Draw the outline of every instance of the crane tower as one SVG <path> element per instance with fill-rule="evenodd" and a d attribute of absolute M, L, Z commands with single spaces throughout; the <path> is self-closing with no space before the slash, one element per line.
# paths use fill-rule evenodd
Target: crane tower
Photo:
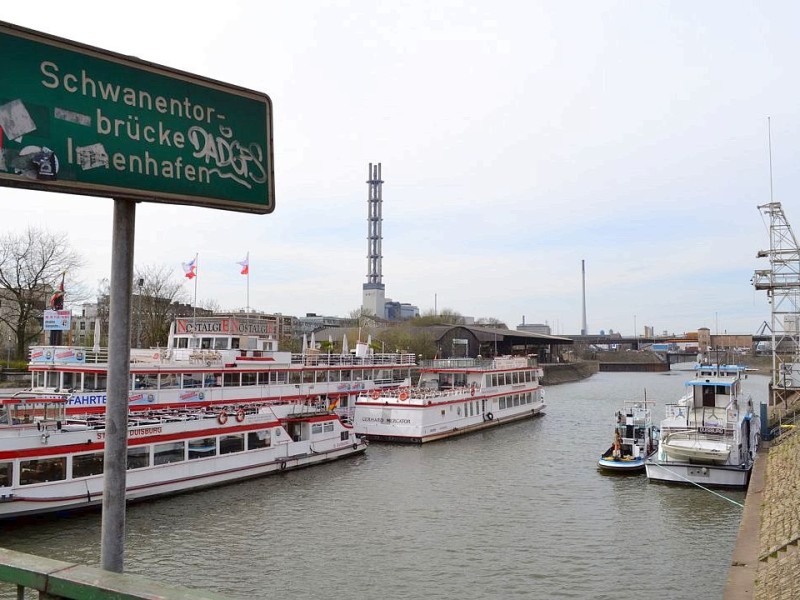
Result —
<path fill-rule="evenodd" d="M 769 258 L 770 269 L 756 270 L 752 282 L 756 290 L 766 290 L 771 307 L 772 353 L 773 361 L 770 406 L 779 410 L 786 409 L 800 397 L 800 247 L 779 202 L 772 202 L 757 207 L 769 220 L 770 248 L 757 253 L 757 258 Z"/>

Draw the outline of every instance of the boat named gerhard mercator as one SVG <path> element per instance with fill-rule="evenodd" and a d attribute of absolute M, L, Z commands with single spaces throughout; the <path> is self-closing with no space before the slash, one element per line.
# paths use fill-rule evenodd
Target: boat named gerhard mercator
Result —
<path fill-rule="evenodd" d="M 759 443 L 760 420 L 758 412 L 754 410 L 752 398 L 742 392 L 742 375 L 745 369 L 737 365 L 700 364 L 696 366 L 695 378 L 686 383 L 687 392 L 677 403 L 666 405 L 666 418 L 661 421 L 659 449 L 646 460 L 647 478 L 652 481 L 722 487 L 743 488 L 747 486 Z"/>
<path fill-rule="evenodd" d="M 542 372 L 533 357 L 498 357 L 490 360 L 475 358 L 437 359 L 422 365 L 417 385 L 413 387 L 401 387 L 394 390 L 376 390 L 358 397 L 355 407 L 354 424 L 356 432 L 372 440 L 395 442 L 423 443 L 464 434 L 543 414 L 545 408 L 544 391 L 539 383 Z"/>

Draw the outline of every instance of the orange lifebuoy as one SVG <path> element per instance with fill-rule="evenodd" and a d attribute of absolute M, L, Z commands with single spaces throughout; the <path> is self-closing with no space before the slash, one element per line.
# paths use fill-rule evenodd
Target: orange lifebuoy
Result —
<path fill-rule="evenodd" d="M 237 422 L 241 422 L 245 420 L 245 413 L 244 409 L 241 408 L 237 410 L 236 414 L 236 418 Z"/>
<path fill-rule="evenodd" d="M 219 414 L 217 418 L 219 425 L 223 425 L 227 422 L 228 418 L 226 411 L 222 410 Z"/>
<path fill-rule="evenodd" d="M 406 391 L 402 391 L 399 395 L 399 399 L 400 401 L 404 401 L 408 399 L 409 395 Z"/>
<path fill-rule="evenodd" d="M 380 391 L 376 389 L 371 392 L 371 396 L 373 399 L 377 399 L 380 398 L 381 394 L 381 392 Z"/>

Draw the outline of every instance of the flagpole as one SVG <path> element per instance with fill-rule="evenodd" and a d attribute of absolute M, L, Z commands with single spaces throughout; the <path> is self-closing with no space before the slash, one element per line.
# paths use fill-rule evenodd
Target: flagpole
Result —
<path fill-rule="evenodd" d="M 197 278 L 198 280 L 197 274 L 199 271 L 197 268 L 197 262 L 199 254 L 200 253 L 196 253 L 194 265 L 196 274 L 194 278 L 194 290 L 193 313 L 193 332 L 197 333 L 196 332 L 196 316 L 197 294 Z"/>
<path fill-rule="evenodd" d="M 246 306 L 246 311 L 248 315 L 250 311 L 249 292 L 249 280 L 250 276 L 249 263 L 249 250 L 246 257 L 247 267 L 246 298 L 247 303 Z"/>

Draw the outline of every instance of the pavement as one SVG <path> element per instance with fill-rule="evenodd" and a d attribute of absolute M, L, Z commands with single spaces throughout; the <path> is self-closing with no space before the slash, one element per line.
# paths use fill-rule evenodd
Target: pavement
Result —
<path fill-rule="evenodd" d="M 747 493 L 742 517 L 730 568 L 724 591 L 723 600 L 753 600 L 755 592 L 755 583 L 759 560 L 760 520 L 760 512 L 763 499 L 768 459 L 768 443 L 764 443 L 761 448 L 753 467 Z"/>
<path fill-rule="evenodd" d="M 739 531 L 722 600 L 800 600 L 800 551 L 797 546 L 800 541 L 800 432 L 794 431 L 776 439 L 761 448 L 752 472 Z"/>

